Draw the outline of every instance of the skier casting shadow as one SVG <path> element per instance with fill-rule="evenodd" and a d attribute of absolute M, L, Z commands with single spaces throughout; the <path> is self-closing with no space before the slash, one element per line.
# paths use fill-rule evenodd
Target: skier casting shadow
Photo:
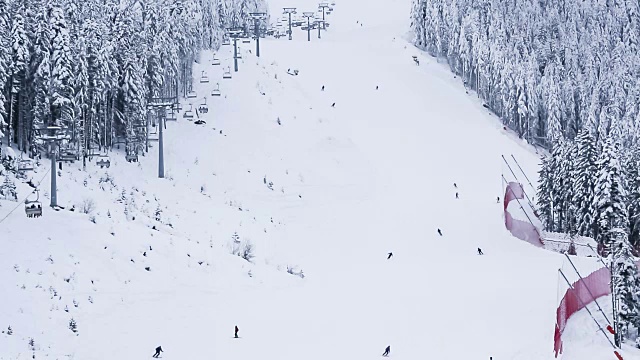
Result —
<path fill-rule="evenodd" d="M 389 259 L 394 255 L 392 254 L 394 253 L 390 252 L 389 251 L 387 259 Z"/>
<path fill-rule="evenodd" d="M 387 358 L 390 352 L 390 346 L 387 346 L 383 354 L 381 355 Z"/>
<path fill-rule="evenodd" d="M 235 333 L 234 337 L 237 338 L 238 338 L 238 335 L 239 329 L 236 325 L 235 327 Z"/>
<path fill-rule="evenodd" d="M 162 346 L 158 346 L 155 350 L 155 354 L 151 357 L 156 358 L 158 358 L 159 357 L 161 352 L 163 352 L 162 348 L 160 347 Z"/>

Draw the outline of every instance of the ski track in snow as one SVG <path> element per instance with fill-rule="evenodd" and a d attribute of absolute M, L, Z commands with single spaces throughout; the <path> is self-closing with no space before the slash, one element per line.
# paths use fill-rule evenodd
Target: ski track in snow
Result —
<path fill-rule="evenodd" d="M 14 335 L 0 335 L 0 359 L 31 358 L 28 337 L 34 337 L 37 358 L 106 359 L 134 359 L 151 356 L 155 347 L 162 344 L 164 359 L 212 358 L 245 360 L 276 357 L 281 360 L 378 358 L 388 344 L 394 359 L 432 358 L 443 359 L 551 359 L 556 306 L 562 294 L 557 271 L 563 264 L 563 257 L 516 240 L 504 229 L 501 205 L 494 200 L 503 196 L 500 174 L 506 173 L 500 155 L 514 154 L 530 177 L 536 178 L 539 160 L 532 149 L 507 132 L 441 63 L 407 43 L 408 0 L 386 2 L 339 1 L 328 19 L 332 24 L 320 42 L 314 30 L 309 44 L 303 31 L 294 27 L 294 40 L 261 39 L 261 58 L 255 58 L 254 43 L 240 45 L 243 58 L 231 80 L 222 80 L 222 69 L 232 65 L 232 47 L 223 47 L 218 54 L 223 66 L 209 66 L 213 53 L 204 52 L 193 73 L 207 70 L 210 84 L 193 83 L 199 98 L 183 100 L 183 108 L 196 107 L 219 81 L 222 97 L 208 97 L 209 114 L 200 115 L 208 124 L 199 127 L 178 115 L 178 123 L 168 122 L 165 137 L 166 180 L 157 180 L 157 143 L 139 164 L 125 162 L 121 153 L 111 155 L 113 168 L 100 170 L 90 163 L 88 173 L 78 171 L 80 164 L 66 165 L 58 181 L 60 202 L 71 206 L 91 197 L 96 203 L 96 225 L 87 215 L 47 209 L 41 219 L 26 219 L 20 209 L 0 226 L 3 236 L 1 285 L 8 293 L 0 310 L 0 329 L 12 325 Z M 586 346 L 599 351 L 571 351 L 573 338 L 586 336 L 567 327 L 564 359 L 601 359 L 612 354 L 596 333 Z M 233 232 L 256 245 L 255 265 L 229 254 Z M 126 221 L 119 198 L 122 190 L 136 201 Z M 280 0 L 270 1 L 272 17 L 289 4 Z M 288 264 L 304 271 L 305 279 L 285 273 Z M 115 179 L 115 188 L 97 182 L 107 172 Z M 67 328 L 71 316 L 78 322 L 78 337 Z M 159 202 L 164 224 L 151 220 Z M 315 1 L 303 0 L 298 10 L 315 9 Z M 48 179 L 44 178 L 41 197 L 47 203 Z M 44 163 L 32 177 L 40 180 L 48 166 Z M 15 204 L 3 201 L 0 217 Z M 234 324 L 239 326 L 241 339 L 233 339 Z M 287 68 L 300 70 L 299 76 L 287 75 Z M 422 65 L 416 66 L 410 56 L 418 54 Z M 580 327 L 594 327 L 581 317 Z M 585 268 L 595 267 L 592 260 L 584 260 Z M 486 255 L 475 255 L 480 246 Z"/>

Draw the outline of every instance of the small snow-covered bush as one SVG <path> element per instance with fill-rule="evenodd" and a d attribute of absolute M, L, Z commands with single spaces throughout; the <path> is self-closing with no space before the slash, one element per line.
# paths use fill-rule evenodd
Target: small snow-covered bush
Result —
<path fill-rule="evenodd" d="M 245 241 L 245 242 L 242 248 L 241 257 L 249 262 L 252 262 L 252 259 L 255 257 L 254 252 L 254 248 L 253 244 L 249 241 Z"/>
<path fill-rule="evenodd" d="M 17 195 L 16 186 L 14 182 L 10 177 L 8 173 L 4 178 L 4 180 L 2 184 L 0 184 L 0 196 L 6 200 L 15 201 L 17 201 Z"/>
<path fill-rule="evenodd" d="M 69 328 L 72 332 L 77 333 L 77 325 L 76 321 L 72 318 L 69 323 Z"/>
<path fill-rule="evenodd" d="M 89 214 L 93 213 L 96 207 L 95 202 L 93 199 L 89 198 L 84 198 L 81 203 L 78 207 L 80 208 L 81 212 L 85 214 Z"/>

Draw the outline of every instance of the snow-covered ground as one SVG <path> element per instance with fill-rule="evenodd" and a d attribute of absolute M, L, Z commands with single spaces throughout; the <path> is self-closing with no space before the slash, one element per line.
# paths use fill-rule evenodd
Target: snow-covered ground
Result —
<path fill-rule="evenodd" d="M 184 100 L 196 107 L 218 82 L 223 96 L 206 100 L 210 108 L 202 127 L 182 118 L 167 124 L 165 135 L 166 179 L 157 179 L 157 145 L 138 163 L 126 163 L 122 154 L 112 154 L 112 168 L 103 170 L 90 163 L 85 174 L 77 163 L 64 168 L 58 181 L 60 204 L 77 207 L 75 212 L 46 210 L 42 218 L 27 219 L 20 208 L 0 224 L 0 285 L 3 289 L 0 330 L 12 326 L 13 335 L 0 334 L 0 359 L 21 359 L 33 356 L 28 339 L 33 338 L 36 358 L 64 359 L 133 359 L 150 356 L 156 346 L 162 345 L 166 360 L 203 357 L 245 360 L 269 357 L 283 360 L 377 358 L 389 344 L 393 358 L 482 359 L 551 359 L 555 310 L 561 295 L 557 271 L 565 257 L 516 240 L 504 229 L 502 214 L 502 154 L 514 154 L 529 176 L 536 173 L 538 160 L 533 150 L 506 131 L 441 63 L 412 47 L 407 40 L 409 1 L 389 1 L 340 1 L 328 19 L 332 25 L 319 41 L 315 30 L 309 43 L 304 32 L 294 27 L 294 40 L 261 39 L 261 58 L 255 58 L 254 43 L 241 45 L 243 58 L 232 80 L 222 79 L 222 68 L 232 66 L 232 46 L 220 49 L 221 66 L 210 66 L 212 53 L 204 53 L 196 69 L 208 71 L 211 83 L 193 85 L 200 98 Z M 253 263 L 232 255 L 235 232 L 241 244 L 255 244 Z M 40 196 L 47 204 L 48 182 L 45 163 L 32 178 L 43 181 Z M 315 10 L 315 1 L 297 1 L 298 11 Z M 274 0 L 270 3 L 272 16 L 290 2 Z M 96 207 L 88 216 L 78 211 L 90 198 Z M 565 359 L 588 359 L 584 353 L 566 351 Z M 0 220 L 16 204 L 2 201 Z M 588 345 L 610 354 L 605 344 L 595 341 Z M 77 335 L 68 328 L 71 317 L 77 322 Z M 233 339 L 233 325 L 240 327 L 240 339 Z M 299 69 L 299 76 L 287 75 L 287 69 Z M 27 194 L 26 185 L 20 185 L 20 198 Z M 419 56 L 420 66 L 414 65 L 411 55 Z M 565 339 L 565 350 L 572 347 L 571 339 Z M 475 255 L 479 246 L 485 255 Z"/>

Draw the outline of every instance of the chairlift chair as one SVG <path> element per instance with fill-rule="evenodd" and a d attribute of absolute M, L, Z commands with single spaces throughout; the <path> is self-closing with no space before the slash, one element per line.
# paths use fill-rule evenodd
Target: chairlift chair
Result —
<path fill-rule="evenodd" d="M 248 38 L 244 38 L 242 41 L 242 43 L 250 43 L 250 39 Z"/>
<path fill-rule="evenodd" d="M 222 43 L 223 46 L 230 46 L 231 44 L 230 40 L 228 39 L 224 39 Z"/>
<path fill-rule="evenodd" d="M 232 76 L 231 72 L 230 67 L 226 67 L 228 68 L 224 70 L 223 75 L 223 79 L 231 79 L 232 77 Z"/>
<path fill-rule="evenodd" d="M 21 172 L 32 171 L 34 168 L 33 161 L 29 159 L 20 159 L 18 163 L 18 171 Z"/>
<path fill-rule="evenodd" d="M 206 72 L 204 71 L 203 70 L 201 75 L 200 82 L 201 83 L 209 83 L 209 78 Z"/>
<path fill-rule="evenodd" d="M 212 66 L 217 66 L 221 65 L 220 59 L 219 59 L 214 56 L 212 60 Z"/>
<path fill-rule="evenodd" d="M 26 201 L 25 199 L 25 212 L 28 218 L 33 218 L 42 216 L 42 205 L 39 201 L 39 191 L 36 189 L 35 191 L 37 195 L 37 199 L 32 201 L 27 199 Z"/>
<path fill-rule="evenodd" d="M 206 103 L 206 96 L 204 99 L 204 103 L 200 104 L 198 108 L 198 111 L 203 114 L 209 113 L 208 112 L 208 105 Z"/>
<path fill-rule="evenodd" d="M 62 149 L 59 154 L 58 159 L 58 161 L 65 162 L 70 162 L 72 163 L 78 160 L 78 156 L 76 152 L 74 150 L 68 149 Z"/>
<path fill-rule="evenodd" d="M 110 168 L 110 158 L 108 155 L 104 154 L 100 155 L 98 155 L 98 157 L 95 164 L 101 168 L 107 167 L 105 168 Z"/>
<path fill-rule="evenodd" d="M 220 86 L 219 83 L 216 83 L 216 87 L 211 91 L 211 96 L 221 96 Z"/>
<path fill-rule="evenodd" d="M 172 109 L 168 111 L 167 116 L 165 119 L 165 121 L 177 121 L 177 119 L 175 115 L 175 113 L 173 109 Z M 181 110 L 181 107 L 180 108 Z"/>
<path fill-rule="evenodd" d="M 193 98 L 197 97 L 197 93 L 195 91 L 191 90 L 187 92 L 187 98 Z"/>
<path fill-rule="evenodd" d="M 126 157 L 125 156 L 127 162 L 138 162 L 138 155 L 134 153 L 130 154 L 127 154 Z"/>
<path fill-rule="evenodd" d="M 189 104 L 190 108 L 183 113 L 183 118 L 189 119 L 193 119 L 194 117 L 194 113 L 192 109 L 192 104 Z"/>

